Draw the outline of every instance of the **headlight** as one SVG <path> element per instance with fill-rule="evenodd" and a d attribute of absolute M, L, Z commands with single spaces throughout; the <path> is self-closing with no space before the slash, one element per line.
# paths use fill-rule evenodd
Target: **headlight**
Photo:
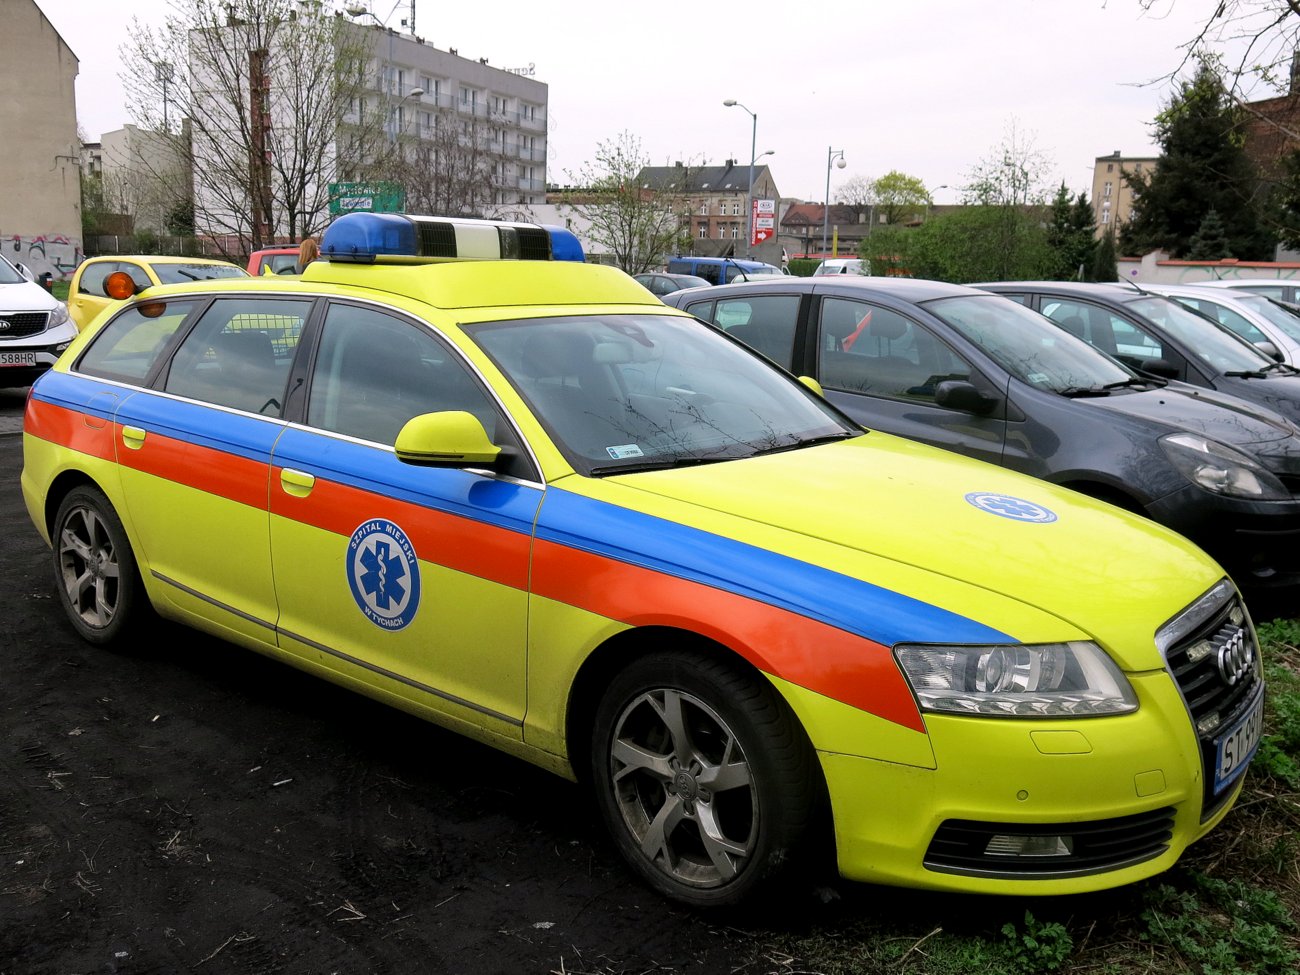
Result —
<path fill-rule="evenodd" d="M 1291 495 L 1278 479 L 1245 453 L 1195 434 L 1179 433 L 1161 437 L 1160 444 L 1173 464 L 1195 484 L 1214 493 L 1228 496 L 1270 500 L 1287 499 Z"/>
<path fill-rule="evenodd" d="M 896 658 L 924 710 L 978 716 L 1016 716 L 1035 717 L 1108 715 L 1135 711 L 1138 702 L 1127 680 L 1102 649 L 1090 641 L 1032 645 L 900 645 L 895 648 Z"/>
<path fill-rule="evenodd" d="M 70 319 L 67 306 L 60 301 L 50 313 L 47 328 L 53 328 L 66 322 Z"/>

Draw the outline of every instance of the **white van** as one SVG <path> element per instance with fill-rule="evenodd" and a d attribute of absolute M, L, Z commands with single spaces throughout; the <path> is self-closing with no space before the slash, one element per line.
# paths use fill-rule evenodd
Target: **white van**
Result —
<path fill-rule="evenodd" d="M 860 275 L 869 275 L 869 269 L 861 259 L 851 258 L 824 259 L 813 272 L 814 276 L 841 274 Z"/>

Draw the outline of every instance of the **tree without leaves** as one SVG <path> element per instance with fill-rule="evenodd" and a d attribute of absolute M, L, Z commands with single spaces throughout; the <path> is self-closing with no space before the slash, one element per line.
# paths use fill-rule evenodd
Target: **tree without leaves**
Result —
<path fill-rule="evenodd" d="M 666 256 L 684 248 L 687 242 L 684 229 L 688 214 L 677 202 L 684 197 L 668 188 L 646 187 L 638 184 L 637 178 L 649 163 L 638 138 L 625 131 L 617 139 L 597 144 L 595 159 L 584 164 L 575 180 L 579 188 L 566 194 L 565 202 L 589 225 L 587 236 L 611 255 L 616 265 L 630 274 L 644 273 L 661 264 Z"/>
<path fill-rule="evenodd" d="M 1145 253 L 1159 248 L 1178 258 L 1186 255 L 1206 213 L 1213 208 L 1221 214 L 1231 252 L 1246 260 L 1268 259 L 1273 254 L 1272 236 L 1260 226 L 1256 171 L 1244 152 L 1240 113 L 1228 97 L 1217 74 L 1209 64 L 1201 64 L 1193 80 L 1182 83 L 1156 121 L 1156 134 L 1163 151 L 1153 170 L 1123 175 L 1139 199 L 1138 209 L 1121 231 L 1120 245 L 1127 253 Z"/>
<path fill-rule="evenodd" d="M 270 243 L 278 233 L 294 239 L 319 232 L 328 218 L 328 183 L 359 172 L 382 154 L 383 111 L 370 111 L 362 98 L 370 39 L 361 27 L 291 0 L 172 0 L 162 26 L 154 28 L 133 20 L 132 41 L 122 49 L 123 77 L 132 116 L 141 126 L 158 132 L 180 158 L 192 159 L 193 202 L 198 229 L 217 238 L 224 253 L 245 252 Z M 189 125 L 163 127 L 164 92 L 170 116 L 187 119 Z M 177 203 L 190 195 L 177 186 Z"/>
<path fill-rule="evenodd" d="M 492 141 L 494 129 L 476 116 L 466 120 L 453 110 L 438 108 L 433 111 L 430 131 L 420 133 L 417 139 L 400 138 L 401 150 L 384 168 L 389 177 L 405 185 L 407 208 L 415 212 L 452 216 L 482 217 L 493 205 L 494 189 L 493 176 L 505 156 L 502 147 Z"/>

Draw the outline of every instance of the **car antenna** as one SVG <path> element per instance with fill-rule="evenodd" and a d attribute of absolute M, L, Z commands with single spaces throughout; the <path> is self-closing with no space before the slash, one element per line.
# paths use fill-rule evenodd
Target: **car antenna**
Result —
<path fill-rule="evenodd" d="M 1142 288 L 1138 283 L 1130 278 L 1122 278 L 1121 282 L 1128 285 L 1141 294 L 1148 295 L 1153 294 L 1147 290 Z"/>

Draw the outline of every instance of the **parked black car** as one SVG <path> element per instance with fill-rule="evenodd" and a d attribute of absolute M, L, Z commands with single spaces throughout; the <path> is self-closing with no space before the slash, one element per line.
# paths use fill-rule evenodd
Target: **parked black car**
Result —
<path fill-rule="evenodd" d="M 967 287 L 922 280 L 837 276 L 813 278 L 792 277 L 678 292 L 663 300 L 719 327 L 792 372 L 818 379 L 830 401 L 867 426 L 937 445 L 1056 482 L 1145 515 L 1192 539 L 1217 558 L 1248 593 L 1300 583 L 1300 429 L 1277 415 L 1236 398 L 1143 376 L 1011 300 Z"/>
<path fill-rule="evenodd" d="M 1076 336 L 1139 371 L 1230 394 L 1281 414 L 1300 425 L 1300 370 L 1278 362 L 1224 326 L 1169 297 L 1139 290 L 1135 285 L 1039 281 L 976 284 L 971 286 L 1009 297 L 1042 314 Z"/>
<path fill-rule="evenodd" d="M 662 296 L 683 289 L 707 286 L 711 283 L 704 278 L 691 274 L 671 274 L 664 272 L 649 272 L 632 276 L 640 283 L 657 296 Z"/>

